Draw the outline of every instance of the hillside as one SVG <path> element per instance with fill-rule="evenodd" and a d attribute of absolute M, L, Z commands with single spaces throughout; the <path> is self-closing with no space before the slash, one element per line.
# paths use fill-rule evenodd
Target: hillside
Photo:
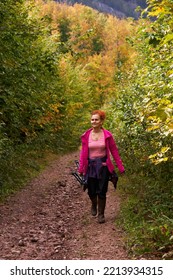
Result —
<path fill-rule="evenodd" d="M 65 2 L 71 4 L 80 3 L 87 6 L 91 7 L 101 12 L 111 14 L 116 16 L 120 18 L 132 17 L 136 19 L 139 17 L 140 13 L 136 11 L 136 8 L 140 6 L 141 8 L 145 8 L 146 6 L 146 1 L 144 0 L 99 0 L 65 0 L 67 1 L 61 0 L 55 0 L 58 2 Z"/>

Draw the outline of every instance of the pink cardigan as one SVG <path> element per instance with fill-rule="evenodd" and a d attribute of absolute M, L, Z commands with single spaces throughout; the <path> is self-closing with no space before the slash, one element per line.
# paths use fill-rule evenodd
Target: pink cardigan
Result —
<path fill-rule="evenodd" d="M 105 138 L 106 148 L 107 159 L 106 162 L 109 172 L 112 173 L 114 169 L 114 166 L 109 155 L 112 154 L 114 160 L 121 174 L 122 173 L 125 171 L 125 170 L 120 157 L 119 154 L 118 149 L 112 135 L 108 130 L 104 129 L 103 130 Z M 82 147 L 80 154 L 79 169 L 78 168 L 79 173 L 83 174 L 84 175 L 86 174 L 88 166 L 88 157 L 89 153 L 88 148 L 88 141 L 89 135 L 92 129 L 93 128 L 89 128 L 81 137 Z"/>

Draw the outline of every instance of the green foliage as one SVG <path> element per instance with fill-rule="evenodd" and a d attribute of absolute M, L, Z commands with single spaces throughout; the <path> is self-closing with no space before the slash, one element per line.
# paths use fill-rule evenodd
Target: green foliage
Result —
<path fill-rule="evenodd" d="M 136 38 L 134 36 L 130 41 L 138 52 L 137 59 L 133 69 L 128 73 L 128 77 L 121 71 L 117 92 L 119 92 L 118 99 L 112 100 L 107 107 L 108 115 L 108 122 L 107 126 L 113 131 L 124 160 L 129 181 L 123 183 L 128 185 L 123 190 L 128 196 L 127 200 L 123 207 L 120 220 L 128 232 L 130 237 L 128 243 L 132 253 L 151 254 L 158 258 L 167 258 L 171 257 L 172 247 L 172 200 L 173 196 L 172 191 L 173 180 L 172 171 L 173 166 L 172 141 L 173 132 L 172 127 L 173 123 L 172 86 L 172 16 L 172 1 L 148 1 L 149 7 L 147 11 L 149 17 L 156 17 L 154 21 L 141 20 Z"/>
<path fill-rule="evenodd" d="M 46 89 L 51 81 L 51 74 L 53 71 L 53 65 L 54 57 L 50 56 L 52 51 L 43 51 L 43 45 L 40 41 L 41 33 L 44 34 L 34 21 L 28 20 L 27 12 L 23 6 L 19 4 L 10 3 L 8 5 L 9 11 L 2 24 L 4 27 L 1 31 L 1 40 L 0 44 L 1 56 L 1 82 L 0 86 L 1 92 L 1 99 L 0 103 L 2 112 L 1 119 L 4 125 L 3 127 L 6 134 L 11 140 L 16 142 L 23 141 L 27 133 L 32 134 L 33 132 L 30 123 L 32 118 L 38 118 L 43 112 L 47 106 L 45 102 L 45 98 L 48 89 Z M 19 12 L 21 16 L 17 16 Z M 47 78 L 45 81 L 45 75 Z"/>
<path fill-rule="evenodd" d="M 0 93 L 0 103 L 1 113 L 0 117 L 1 127 L 0 154 L 1 158 L 0 162 L 1 184 L 3 191 L 9 187 L 9 185 L 16 186 L 27 173 L 27 169 L 24 168 L 24 150 L 27 154 L 28 146 L 32 146 L 32 142 L 40 133 L 40 128 L 37 124 L 37 120 L 42 116 L 49 105 L 47 98 L 51 92 L 51 84 L 55 82 L 52 78 L 56 70 L 54 65 L 56 57 L 51 49 L 45 46 L 44 40 L 46 32 L 43 20 L 42 22 L 29 18 L 29 11 L 30 7 L 25 6 L 25 1 L 1 1 L 1 22 L 0 57 Z"/>
<path fill-rule="evenodd" d="M 122 226 L 128 232 L 128 236 L 126 240 L 129 251 L 133 256 L 137 255 L 141 255 L 147 258 L 151 258 L 158 259 L 167 258 L 172 250 L 172 240 L 173 232 L 172 228 L 173 224 L 172 209 L 172 199 L 169 199 L 168 192 L 172 198 L 173 194 L 171 186 L 169 187 L 165 184 L 166 180 L 160 176 L 154 178 L 148 177 L 144 178 L 143 174 L 136 174 L 123 179 L 122 180 L 120 188 L 124 201 L 118 221 L 118 224 Z"/>

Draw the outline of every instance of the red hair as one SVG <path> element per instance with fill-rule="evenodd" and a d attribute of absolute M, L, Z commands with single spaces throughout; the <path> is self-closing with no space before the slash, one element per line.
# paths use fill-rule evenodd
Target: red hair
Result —
<path fill-rule="evenodd" d="M 106 115 L 104 111 L 99 110 L 95 110 L 90 114 L 93 115 L 98 114 L 99 115 L 101 120 L 104 121 L 106 117 Z"/>

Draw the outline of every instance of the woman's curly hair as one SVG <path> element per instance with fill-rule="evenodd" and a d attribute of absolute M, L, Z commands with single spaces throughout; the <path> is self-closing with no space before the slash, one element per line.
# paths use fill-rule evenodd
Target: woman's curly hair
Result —
<path fill-rule="evenodd" d="M 106 117 L 106 115 L 104 111 L 100 110 L 94 110 L 93 112 L 92 110 L 91 116 L 97 114 L 99 115 L 101 120 L 104 121 Z"/>

